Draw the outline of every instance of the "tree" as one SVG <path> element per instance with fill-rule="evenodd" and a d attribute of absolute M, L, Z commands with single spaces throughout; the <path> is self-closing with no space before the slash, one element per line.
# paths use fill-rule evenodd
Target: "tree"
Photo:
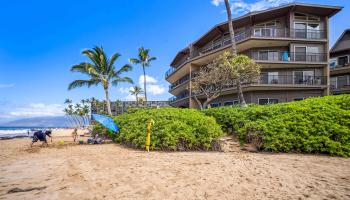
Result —
<path fill-rule="evenodd" d="M 226 51 L 221 55 L 206 66 L 201 67 L 197 75 L 193 81 L 193 91 L 195 94 L 194 98 L 199 105 L 201 109 L 207 108 L 207 105 L 222 94 L 223 89 L 231 87 L 236 87 L 237 89 L 240 102 L 245 102 L 242 89 L 242 84 L 248 84 L 256 82 L 258 80 L 260 72 L 260 66 L 247 56 L 243 55 L 234 55 L 233 53 Z M 198 99 L 197 95 L 205 95 L 206 99 L 203 103 Z"/>
<path fill-rule="evenodd" d="M 146 85 L 147 87 L 146 80 L 146 74 L 145 67 L 149 67 L 151 65 L 151 61 L 157 60 L 156 59 L 156 57 L 152 57 L 149 55 L 150 51 L 150 49 L 145 49 L 144 47 L 140 47 L 138 50 L 138 58 L 133 58 L 129 59 L 130 63 L 135 64 L 141 64 L 143 70 L 144 84 L 144 88 L 145 100 L 147 103 L 147 90 Z"/>
<path fill-rule="evenodd" d="M 120 56 L 119 52 L 114 54 L 109 58 L 108 58 L 102 47 L 95 47 L 91 50 L 83 50 L 82 54 L 88 57 L 91 62 L 83 62 L 77 65 L 72 66 L 71 69 L 72 72 L 79 72 L 88 76 L 91 79 L 85 80 L 76 80 L 69 84 L 68 90 L 78 87 L 86 86 L 89 87 L 96 85 L 102 84 L 105 94 L 108 115 L 112 115 L 109 97 L 109 88 L 110 84 L 117 86 L 118 83 L 122 82 L 133 83 L 132 79 L 128 77 L 121 77 L 122 74 L 131 70 L 133 70 L 131 66 L 127 64 L 122 67 L 118 70 L 113 66 L 115 62 Z"/>
<path fill-rule="evenodd" d="M 254 60 L 245 55 L 236 55 L 230 52 L 224 52 L 224 53 L 221 57 L 221 62 L 226 66 L 230 68 L 231 68 L 232 83 L 237 89 L 238 96 L 240 103 L 241 107 L 247 107 L 247 105 L 244 98 L 242 87 L 243 84 L 249 84 L 254 83 L 258 81 L 260 76 L 260 65 L 256 64 Z"/>
<path fill-rule="evenodd" d="M 231 77 L 231 68 L 223 64 L 222 57 L 220 56 L 207 65 L 200 68 L 199 71 L 195 77 L 192 84 L 192 90 L 194 94 L 194 98 L 198 104 L 201 110 L 207 108 L 208 104 L 215 99 L 222 93 L 223 89 L 228 88 L 232 82 Z M 205 95 L 206 99 L 203 103 L 198 99 L 197 95 Z"/>
<path fill-rule="evenodd" d="M 136 98 L 136 103 L 138 107 L 138 105 L 139 100 L 138 99 L 138 95 L 143 94 L 143 92 L 142 88 L 138 86 L 134 86 L 129 92 L 130 92 L 130 94 L 135 96 Z"/>

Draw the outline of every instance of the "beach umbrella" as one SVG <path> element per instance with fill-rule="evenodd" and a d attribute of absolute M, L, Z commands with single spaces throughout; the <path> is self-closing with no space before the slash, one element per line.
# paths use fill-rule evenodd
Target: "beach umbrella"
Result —
<path fill-rule="evenodd" d="M 92 114 L 92 118 L 99 123 L 110 130 L 116 133 L 118 133 L 119 132 L 119 128 L 115 123 L 112 118 L 108 117 L 108 116 L 96 114 Z"/>

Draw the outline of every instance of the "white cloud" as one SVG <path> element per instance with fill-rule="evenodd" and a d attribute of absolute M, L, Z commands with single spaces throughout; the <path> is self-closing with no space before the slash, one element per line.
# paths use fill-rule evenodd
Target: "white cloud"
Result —
<path fill-rule="evenodd" d="M 211 3 L 216 6 L 218 6 L 225 1 L 223 0 L 212 0 Z"/>
<path fill-rule="evenodd" d="M 130 88 L 125 87 L 121 87 L 120 89 L 119 87 L 119 92 L 123 94 L 128 94 L 131 92 L 128 92 L 134 88 L 132 87 L 128 87 Z"/>
<path fill-rule="evenodd" d="M 147 85 L 147 92 L 148 92 L 154 95 L 157 95 L 165 93 L 166 89 L 166 88 L 160 85 Z"/>
<path fill-rule="evenodd" d="M 3 88 L 12 88 L 16 85 L 12 84 L 0 84 L 0 89 Z"/>
<path fill-rule="evenodd" d="M 49 104 L 37 103 L 33 103 L 28 105 L 15 108 L 7 114 L 9 118 L 10 117 L 30 117 L 49 116 L 57 116 L 64 115 L 63 108 L 64 110 L 64 106 L 60 104 Z"/>
<path fill-rule="evenodd" d="M 162 94 L 166 92 L 166 87 L 160 84 L 158 84 L 158 80 L 152 76 L 146 75 L 147 89 L 147 94 L 158 95 Z M 144 77 L 142 74 L 139 78 L 139 85 L 140 85 L 142 89 L 144 85 Z"/>
<path fill-rule="evenodd" d="M 147 84 L 156 84 L 158 81 L 154 78 L 148 75 L 146 75 L 146 80 Z M 139 85 L 143 85 L 144 83 L 144 77 L 142 74 L 139 78 Z"/>
<path fill-rule="evenodd" d="M 231 8 L 234 14 L 243 14 L 249 12 L 259 11 L 264 10 L 269 8 L 278 6 L 289 3 L 293 2 L 295 0 L 259 0 L 253 3 L 248 3 L 243 0 L 236 0 L 232 2 L 231 3 Z M 218 6 L 225 1 L 221 0 L 212 0 L 211 2 L 213 5 Z"/>
<path fill-rule="evenodd" d="M 136 97 L 130 94 L 129 94 L 123 98 L 123 100 L 128 101 L 135 101 L 136 99 Z"/>

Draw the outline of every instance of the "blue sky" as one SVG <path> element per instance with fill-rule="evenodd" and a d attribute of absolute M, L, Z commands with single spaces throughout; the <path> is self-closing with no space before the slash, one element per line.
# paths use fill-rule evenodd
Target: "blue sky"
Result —
<path fill-rule="evenodd" d="M 95 97 L 101 99 L 105 98 L 101 87 L 85 88 L 79 88 L 68 92 L 67 87 L 70 81 L 83 78 L 83 75 L 68 72 L 72 65 L 87 60 L 81 54 L 82 50 L 98 45 L 102 45 L 109 55 L 118 51 L 122 55 L 116 63 L 117 68 L 127 63 L 129 58 L 137 56 L 137 48 L 143 46 L 152 50 L 151 55 L 158 58 L 147 71 L 152 81 L 149 97 L 154 100 L 164 100 L 169 99 L 168 84 L 164 79 L 164 74 L 169 67 L 169 64 L 177 52 L 206 32 L 209 28 L 218 23 L 227 19 L 223 4 L 213 5 L 221 0 L 138 0 L 130 1 L 126 0 L 72 1 L 65 0 L 57 1 L 25 1 L 13 0 L 2 2 L 0 9 L 1 26 L 0 35 L 0 122 L 17 118 L 26 117 L 52 115 L 61 115 L 63 99 L 70 98 L 77 101 L 83 98 Z M 343 10 L 331 19 L 331 45 L 344 30 L 350 27 L 350 0 L 305 0 L 304 3 L 313 3 L 344 6 Z M 288 2 L 290 0 L 238 0 L 236 5 L 240 7 L 239 11 L 235 16 L 241 15 L 248 11 L 266 8 L 270 6 Z M 123 100 L 130 99 L 127 92 L 130 85 L 122 85 L 110 88 L 111 100 L 119 99 Z M 134 66 L 134 70 L 126 75 L 130 76 L 138 84 L 142 72 L 140 66 Z"/>

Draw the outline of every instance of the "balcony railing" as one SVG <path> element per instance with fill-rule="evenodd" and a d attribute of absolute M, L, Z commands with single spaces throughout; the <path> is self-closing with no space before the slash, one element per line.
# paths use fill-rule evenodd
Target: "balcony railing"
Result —
<path fill-rule="evenodd" d="M 299 75 L 301 76 L 295 75 L 275 75 L 261 74 L 259 80 L 257 84 L 261 84 L 274 85 L 278 84 L 285 85 L 316 85 L 314 86 L 321 85 L 325 85 L 327 82 L 327 77 L 325 76 L 315 76 Z"/>
<path fill-rule="evenodd" d="M 167 77 L 171 74 L 176 71 L 176 68 L 171 67 L 170 69 L 166 71 L 165 76 L 166 77 Z"/>
<path fill-rule="evenodd" d="M 317 86 L 326 85 L 327 83 L 327 76 L 315 76 L 299 75 L 301 76 L 295 75 L 275 75 L 261 74 L 259 79 L 257 82 L 249 84 L 243 84 L 242 83 L 243 87 L 248 87 L 252 85 L 272 85 L 270 86 L 277 85 L 306 86 Z M 180 96 L 170 98 L 169 101 L 172 102 L 180 100 L 189 97 L 189 93 L 185 93 L 181 95 L 178 95 Z M 227 89 L 236 87 L 233 85 L 227 85 L 225 88 Z"/>
<path fill-rule="evenodd" d="M 321 53 L 304 53 L 296 52 L 280 51 L 276 51 L 270 50 L 268 51 L 250 51 L 246 54 L 253 59 L 259 61 L 284 61 L 289 62 L 287 61 L 298 62 L 326 62 L 327 60 L 327 54 Z"/>
<path fill-rule="evenodd" d="M 184 93 L 184 94 L 178 96 L 174 96 L 170 98 L 169 97 L 169 102 L 173 102 L 184 99 L 190 96 L 189 95 L 188 93 Z"/>
<path fill-rule="evenodd" d="M 250 28 L 245 31 L 241 32 L 235 34 L 235 41 L 240 42 L 248 38 L 286 38 L 307 39 L 326 39 L 326 31 L 322 30 L 311 30 L 299 29 L 277 28 L 260 28 L 254 27 L 256 28 Z M 186 56 L 177 63 L 176 68 L 180 66 L 188 60 L 213 51 L 220 48 L 227 46 L 231 44 L 231 40 L 229 36 L 227 36 L 220 41 L 214 42 L 213 41 L 208 45 L 199 49 L 195 50 L 192 57 Z M 312 61 L 314 57 L 305 57 L 305 62 L 308 59 Z M 166 73 L 166 77 L 172 74 L 175 70 Z M 298 58 L 302 59 L 304 57 L 298 57 L 297 55 L 297 60 Z M 296 58 L 294 57 L 291 56 L 291 58 Z M 326 61 L 326 57 L 325 58 Z"/>
<path fill-rule="evenodd" d="M 169 86 L 169 91 L 170 91 L 180 85 L 188 81 L 189 81 L 190 77 L 189 78 L 189 74 L 185 76 L 180 79 L 174 83 L 170 85 Z"/>

